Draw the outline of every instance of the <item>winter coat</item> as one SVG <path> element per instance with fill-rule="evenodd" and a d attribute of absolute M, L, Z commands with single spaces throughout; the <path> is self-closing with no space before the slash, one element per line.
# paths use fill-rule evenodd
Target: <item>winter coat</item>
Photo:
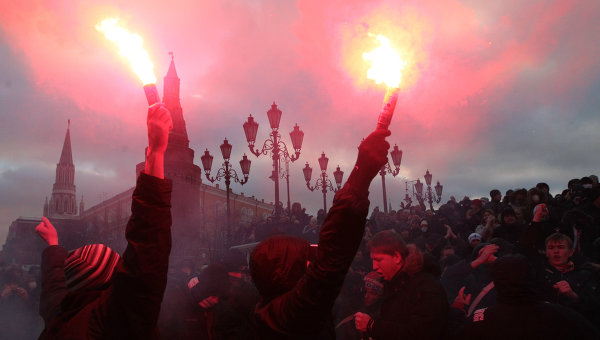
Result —
<path fill-rule="evenodd" d="M 309 258 L 310 247 L 307 241 L 290 237 L 282 237 L 268 247 L 259 245 L 252 254 L 251 267 L 253 278 L 262 298 L 255 311 L 257 339 L 335 339 L 332 314 L 333 304 L 341 289 L 346 274 L 360 245 L 364 230 L 369 205 L 368 192 L 357 193 L 352 183 L 352 176 L 343 188 L 336 194 L 333 204 L 322 226 L 319 236 L 318 250 L 315 257 L 307 269 L 306 262 Z M 267 263 L 272 263 L 274 258 L 282 259 L 282 263 L 274 264 L 275 268 L 261 268 Z M 258 259 L 254 265 L 259 267 L 253 269 L 253 259 Z"/>
<path fill-rule="evenodd" d="M 555 339 L 559 340 L 570 339 L 598 339 L 600 333 L 581 315 L 565 307 L 554 304 L 539 302 L 533 303 L 511 304 L 501 304 L 492 307 L 476 310 L 473 316 L 473 322 L 469 322 L 462 331 L 455 339 L 465 340 L 494 339 L 502 340 L 509 339 L 543 339 L 548 340 Z"/>
<path fill-rule="evenodd" d="M 575 268 L 575 269 L 562 273 L 546 262 L 541 275 L 543 278 L 541 293 L 542 298 L 548 302 L 555 303 L 569 307 L 580 313 L 593 323 L 595 324 L 600 321 L 600 286 L 589 271 Z M 572 289 L 579 297 L 575 302 L 564 294 L 560 294 L 558 290 L 553 287 L 556 283 L 563 280 L 567 281 Z"/>
<path fill-rule="evenodd" d="M 372 330 L 369 334 L 374 340 L 389 339 L 440 339 L 445 335 L 447 326 L 449 307 L 445 291 L 439 281 L 430 274 L 423 271 L 410 275 L 403 271 L 399 271 L 391 281 L 385 282 L 380 317 L 374 319 Z"/>
<path fill-rule="evenodd" d="M 138 179 L 132 202 L 132 214 L 126 228 L 127 247 L 113 273 L 110 286 L 103 290 L 80 290 L 71 292 L 67 292 L 64 270 L 64 262 L 67 256 L 66 250 L 59 246 L 48 246 L 42 254 L 42 286 L 40 312 L 45 321 L 45 328 L 39 339 L 159 339 L 156 326 L 167 278 L 168 263 L 171 246 L 171 222 L 170 203 L 172 184 L 170 180 L 159 179 L 142 173 Z"/>

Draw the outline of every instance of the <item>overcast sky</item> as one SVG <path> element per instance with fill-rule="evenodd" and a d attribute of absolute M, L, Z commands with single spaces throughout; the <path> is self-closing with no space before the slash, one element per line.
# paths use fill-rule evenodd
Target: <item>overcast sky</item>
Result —
<path fill-rule="evenodd" d="M 367 66 L 360 56 L 377 45 L 370 34 L 386 34 L 409 62 L 388 140 L 405 152 L 399 177 L 386 176 L 389 203 L 396 209 L 404 195 L 404 180 L 422 178 L 427 168 L 444 186 L 444 202 L 451 196 L 486 197 L 490 189 L 529 188 L 544 180 L 554 193 L 561 191 L 569 179 L 599 173 L 600 117 L 600 43 L 600 1 L 479 1 L 475 0 L 397 1 L 281 1 L 277 0 L 154 1 L 57 2 L 56 1 L 3 1 L 0 21 L 0 245 L 4 240 L 11 221 L 21 216 L 41 216 L 45 197 L 50 196 L 67 124 L 70 118 L 78 202 L 82 195 L 87 208 L 135 185 L 135 164 L 144 160 L 146 104 L 141 85 L 123 58 L 93 26 L 104 18 L 118 16 L 128 29 L 141 35 L 154 64 L 160 90 L 173 51 L 181 85 L 181 100 L 191 146 L 196 152 L 195 163 L 201 166 L 200 155 L 207 147 L 215 157 L 214 165 L 220 164 L 219 146 L 226 137 L 233 146 L 232 159 L 236 163 L 248 149 L 241 126 L 251 113 L 260 124 L 256 143 L 261 145 L 269 133 L 266 112 L 274 100 L 283 112 L 280 132 L 289 146 L 289 133 L 296 122 L 306 134 L 300 159 L 291 165 L 291 196 L 314 214 L 322 205 L 322 193 L 307 191 L 301 169 L 309 161 L 316 177 L 321 151 L 329 157 L 329 177 L 338 164 L 347 175 L 354 164 L 358 143 L 374 129 L 385 89 L 366 79 Z M 270 158 L 252 156 L 250 180 L 244 187 L 234 184 L 232 190 L 274 201 Z M 381 181 L 378 176 L 371 186 L 371 208 L 382 205 Z M 280 196 L 286 202 L 285 185 L 282 181 Z"/>

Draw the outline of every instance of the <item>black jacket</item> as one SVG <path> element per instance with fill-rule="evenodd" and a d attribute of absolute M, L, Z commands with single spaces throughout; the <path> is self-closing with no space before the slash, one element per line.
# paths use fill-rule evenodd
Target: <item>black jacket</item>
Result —
<path fill-rule="evenodd" d="M 385 283 L 381 310 L 379 318 L 375 318 L 370 335 L 374 340 L 387 339 L 440 339 L 446 334 L 449 307 L 445 291 L 439 281 L 430 274 L 422 271 L 409 276 L 405 271 L 399 271 L 391 281 Z"/>
<path fill-rule="evenodd" d="M 158 339 L 156 326 L 167 278 L 168 261 L 171 248 L 171 222 L 170 203 L 172 184 L 170 180 L 163 180 L 142 173 L 138 179 L 132 202 L 132 214 L 126 229 L 127 247 L 113 274 L 110 287 L 103 290 L 79 291 L 67 292 L 64 272 L 64 262 L 68 252 L 60 246 L 48 246 L 42 254 L 42 289 L 40 307 L 40 313 L 45 321 L 45 328 L 39 339 Z"/>
<path fill-rule="evenodd" d="M 474 322 L 467 324 L 461 333 L 455 338 L 462 340 L 496 339 L 500 340 L 513 339 L 541 339 L 548 340 L 555 339 L 559 340 L 570 339 L 597 339 L 600 335 L 596 329 L 579 314 L 565 307 L 559 305 L 540 302 L 535 303 L 513 304 L 501 304 L 485 309 L 478 310 L 474 315 Z"/>
<path fill-rule="evenodd" d="M 367 191 L 354 185 L 355 181 L 351 176 L 345 186 L 336 194 L 333 204 L 321 229 L 316 259 L 306 268 L 306 261 L 297 261 L 297 254 L 292 254 L 288 257 L 276 253 L 284 253 L 290 250 L 285 244 L 275 244 L 271 247 L 257 246 L 251 257 L 261 258 L 286 257 L 285 261 L 275 269 L 273 275 L 278 277 L 272 279 L 264 275 L 255 275 L 254 270 L 260 273 L 263 268 L 252 268 L 254 281 L 263 299 L 258 305 L 255 311 L 255 320 L 258 339 L 335 339 L 332 315 L 333 304 L 341 289 L 345 276 L 362 240 L 369 204 Z M 302 244 L 290 240 L 290 246 L 302 252 Z M 301 269 L 300 278 L 294 277 Z"/>

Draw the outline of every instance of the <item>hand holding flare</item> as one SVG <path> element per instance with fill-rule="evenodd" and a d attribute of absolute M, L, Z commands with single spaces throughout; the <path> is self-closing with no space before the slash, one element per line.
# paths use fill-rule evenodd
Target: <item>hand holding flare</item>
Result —
<path fill-rule="evenodd" d="M 144 89 L 149 107 L 161 101 L 156 86 L 156 77 L 153 72 L 153 65 L 146 50 L 143 47 L 143 40 L 139 35 L 129 32 L 122 27 L 118 26 L 118 18 L 109 18 L 104 20 L 99 24 L 95 26 L 97 30 L 103 32 L 106 38 L 117 44 L 119 48 L 119 54 L 124 55 L 129 61 L 134 71 L 138 76 L 144 85 Z"/>
<path fill-rule="evenodd" d="M 363 58 L 371 63 L 371 67 L 368 71 L 367 78 L 372 79 L 378 84 L 384 82 L 388 87 L 384 98 L 383 107 L 378 119 L 377 129 L 388 129 L 394 112 L 398 97 L 400 83 L 402 75 L 402 71 L 406 65 L 395 50 L 391 47 L 389 39 L 382 35 L 377 35 L 380 46 L 368 53 L 363 53 Z"/>

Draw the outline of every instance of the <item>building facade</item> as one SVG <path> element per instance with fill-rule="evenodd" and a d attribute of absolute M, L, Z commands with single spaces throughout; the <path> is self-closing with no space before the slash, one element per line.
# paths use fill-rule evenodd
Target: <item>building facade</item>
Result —
<path fill-rule="evenodd" d="M 164 81 L 163 102 L 172 114 L 173 127 L 169 135 L 169 142 L 165 156 L 165 177 L 173 180 L 172 205 L 172 229 L 173 245 L 171 255 L 171 264 L 186 259 L 196 260 L 198 264 L 209 263 L 217 251 L 222 247 L 226 228 L 226 192 L 217 185 L 202 184 L 203 171 L 194 163 L 194 150 L 189 147 L 189 141 L 179 96 L 180 82 L 172 59 Z M 50 200 L 46 199 L 42 215 L 48 217 L 58 231 L 60 243 L 68 249 L 74 249 L 85 244 L 96 243 L 104 243 L 121 254 L 126 248 L 125 228 L 131 212 L 132 187 L 85 210 L 82 198 L 78 208 L 76 202 L 76 190 L 74 179 L 75 167 L 73 161 L 69 123 L 63 145 Z M 35 226 L 42 220 L 38 218 L 19 218 L 12 223 L 3 249 L 5 259 L 11 262 L 25 264 L 38 264 L 45 245 L 35 232 Z M 231 224 L 236 229 L 257 220 L 264 220 L 273 211 L 274 205 L 259 199 L 230 191 Z M 137 176 L 144 168 L 144 161 L 136 165 Z"/>

